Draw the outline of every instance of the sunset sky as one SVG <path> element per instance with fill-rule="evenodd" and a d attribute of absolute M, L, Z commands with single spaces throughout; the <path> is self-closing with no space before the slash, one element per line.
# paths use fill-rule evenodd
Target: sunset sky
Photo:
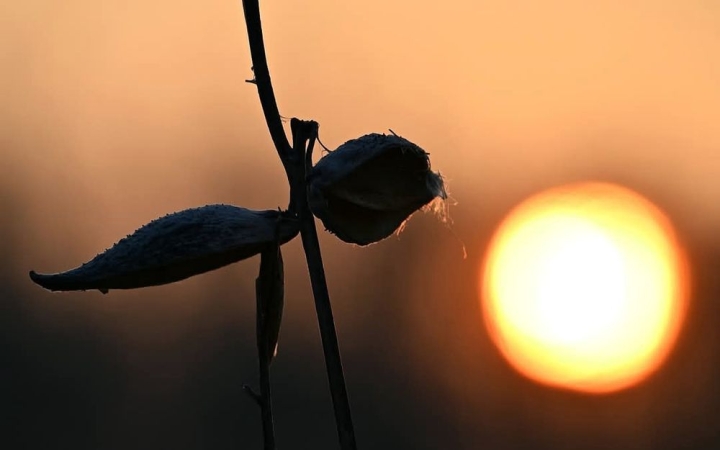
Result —
<path fill-rule="evenodd" d="M 720 8 L 711 1 L 512 2 L 467 0 L 449 3 L 403 2 L 265 1 L 262 6 L 270 66 L 282 115 L 318 120 L 323 141 L 331 148 L 362 134 L 392 129 L 418 143 L 432 154 L 434 166 L 444 172 L 463 207 L 481 208 L 488 203 L 501 203 L 562 179 L 615 176 L 658 193 L 683 214 L 702 215 L 691 230 L 709 237 L 719 224 L 720 158 L 715 157 L 720 138 L 716 125 L 720 120 Z M 44 180 L 57 190 L 73 190 L 100 209 L 119 207 L 131 214 L 149 213 L 147 203 L 202 197 L 211 188 L 205 180 L 279 173 L 262 120 L 254 88 L 241 81 L 252 76 L 240 2 L 145 2 L 31 1 L 4 3 L 0 47 L 3 140 L 12 165 L 26 179 Z M 236 188 L 235 201 L 247 202 Z M 152 189 L 166 193 L 144 195 Z"/>
<path fill-rule="evenodd" d="M 709 267 L 719 267 L 720 180 L 720 3 L 709 0 L 549 1 L 463 0 L 452 2 L 390 1 L 264 0 L 261 5 L 268 60 L 281 115 L 319 121 L 321 141 L 331 149 L 362 134 L 392 130 L 425 149 L 450 186 L 452 226 L 426 215 L 414 217 L 404 235 L 362 250 L 341 243 L 325 233 L 321 237 L 348 373 L 358 392 L 369 367 L 381 367 L 398 380 L 410 373 L 409 389 L 426 393 L 436 382 L 451 400 L 436 413 L 448 421 L 441 430 L 459 429 L 454 448 L 476 448 L 458 436 L 485 428 L 477 442 L 552 448 L 559 442 L 551 430 L 566 426 L 571 440 L 605 436 L 604 430 L 573 420 L 577 412 L 598 411 L 598 406 L 565 396 L 544 416 L 533 411 L 553 395 L 511 377 L 483 333 L 477 307 L 477 272 L 491 232 L 509 209 L 534 192 L 566 182 L 596 180 L 616 182 L 637 191 L 663 209 L 689 247 L 705 249 Z M 27 315 L 27 331 L 63 326 L 74 333 L 90 321 L 115 347 L 140 356 L 125 360 L 130 405 L 140 404 L 152 390 L 138 368 L 154 367 L 168 345 L 178 354 L 200 328 L 220 338 L 240 320 L 253 326 L 254 299 L 226 316 L 223 312 L 236 298 L 211 306 L 208 297 L 252 295 L 255 264 L 149 291 L 51 296 L 28 283 L 28 269 L 52 272 L 75 267 L 147 221 L 172 211 L 210 203 L 230 203 L 258 210 L 287 206 L 286 182 L 264 122 L 255 87 L 243 81 L 253 77 L 241 1 L 29 0 L 0 3 L 0 218 L 4 274 L 13 288 L 5 303 Z M 617 397 L 600 407 L 607 427 L 616 432 L 618 448 L 663 448 L 651 435 L 687 412 L 713 409 L 702 381 L 693 384 L 676 370 L 670 378 L 632 397 Z M 281 336 L 278 379 L 292 380 L 308 347 L 319 356 L 319 342 L 298 242 L 286 249 L 289 285 L 299 300 L 287 303 L 286 340 Z M 365 444 L 389 432 L 373 421 L 375 406 L 400 393 L 377 390 L 358 403 Z M 667 406 L 656 416 L 644 414 L 658 402 L 671 401 L 675 377 L 694 388 L 686 406 Z M 719 373 L 719 344 L 712 344 L 696 368 L 697 373 Z M 395 345 L 387 360 L 368 362 L 383 338 Z M 252 345 L 236 355 L 254 376 Z M 526 441 L 512 441 L 509 423 L 530 430 Z M 495 388 L 475 386 L 461 370 L 495 382 Z M 176 360 L 178 371 L 191 378 L 193 357 Z M 390 441 L 402 446 L 415 441 L 398 431 Z M 625 427 L 623 420 L 643 422 L 639 435 Z M 331 418 L 324 409 L 322 422 L 333 442 Z M 317 360 L 317 384 L 323 389 L 322 361 Z M 36 336 L 20 328 L 7 336 Z M 453 314 L 448 304 L 464 308 L 465 315 Z M 495 436 L 483 424 L 506 430 Z M 707 321 L 692 336 L 713 328 Z M 301 417 L 305 400 L 301 399 L 295 417 Z M 386 295 L 405 303 L 383 302 Z M 164 388 L 180 393 L 181 385 Z"/>

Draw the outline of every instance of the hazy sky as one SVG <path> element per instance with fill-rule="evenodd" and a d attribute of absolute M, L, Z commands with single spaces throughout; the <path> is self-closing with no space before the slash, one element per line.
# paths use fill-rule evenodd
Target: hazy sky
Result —
<path fill-rule="evenodd" d="M 582 414 L 599 414 L 616 425 L 612 430 L 593 428 L 600 449 L 603 436 L 633 436 L 640 417 L 650 443 L 673 425 L 707 433 L 715 430 L 684 414 L 712 411 L 717 375 L 716 302 L 706 301 L 691 353 L 686 351 L 672 373 L 683 383 L 656 386 L 633 397 L 603 403 L 604 409 L 572 399 L 558 402 L 551 392 L 521 390 L 486 342 L 477 315 L 476 274 L 479 249 L 504 211 L 529 194 L 555 184 L 589 178 L 620 181 L 657 202 L 695 243 L 716 243 L 720 220 L 720 5 L 714 0 L 509 1 L 505 0 L 438 2 L 405 1 L 261 0 L 269 63 L 282 115 L 319 120 L 322 141 L 330 148 L 366 133 L 393 130 L 428 150 L 433 164 L 448 180 L 458 219 L 452 232 L 432 222 L 411 223 L 405 239 L 358 251 L 322 234 L 331 291 L 344 338 L 344 354 L 357 384 L 374 375 L 380 383 L 409 360 L 423 368 L 416 373 L 442 385 L 417 385 L 430 402 L 449 385 L 462 406 L 473 402 L 492 434 L 536 438 L 511 427 L 541 427 L 548 448 L 563 444 L 557 425 L 575 421 L 578 443 L 588 439 Z M 26 0 L 0 2 L 0 236 L 12 236 L 0 246 L 13 244 L 12 280 L 33 294 L 21 300 L 37 310 L 33 325 L 40 329 L 97 321 L 101 333 L 117 333 L 132 367 L 134 350 L 152 367 L 161 366 L 168 342 L 175 336 L 178 356 L 196 336 L 185 329 L 237 330 L 237 317 L 227 312 L 250 292 L 256 269 L 252 264 L 182 284 L 138 293 L 119 293 L 100 303 L 96 294 L 68 294 L 73 302 L 55 302 L 25 279 L 28 268 L 47 271 L 66 269 L 85 260 L 145 222 L 171 211 L 219 201 L 263 210 L 287 205 L 287 187 L 263 120 L 255 87 L 243 81 L 252 75 L 241 1 Z M 290 345 L 319 348 L 310 298 L 288 303 L 286 330 L 303 327 Z M 454 408 L 447 430 L 480 428 L 472 409 Z M 307 365 L 292 348 L 279 371 L 293 377 Z M 396 364 L 377 363 L 385 371 L 367 368 L 357 355 L 383 355 Z M 287 263 L 289 284 L 306 275 L 303 265 Z M 375 406 L 389 403 L 367 397 L 365 417 L 377 418 Z M 394 339 L 390 351 L 373 349 L 384 333 Z M 300 257 L 298 242 L 288 245 L 286 262 Z M 459 241 L 469 245 L 470 262 L 460 262 Z M 252 319 L 253 302 L 245 302 L 242 317 Z M 394 320 L 407 320 L 396 328 L 415 332 L 398 338 Z M 409 274 L 392 279 L 404 264 L 411 266 Z M 176 301 L 203 292 L 197 302 Z M 178 359 L 193 367 L 195 354 Z M 304 283 L 297 292 L 308 298 L 310 289 Z M 662 402 L 657 422 L 648 419 Z M 244 362 L 253 364 L 251 347 Z M 378 399 L 387 394 L 379 384 Z M 218 399 L 228 393 L 219 386 Z"/>
<path fill-rule="evenodd" d="M 571 1 L 343 2 L 261 1 L 270 66 L 282 115 L 319 120 L 323 142 L 332 149 L 349 138 L 390 128 L 430 151 L 434 166 L 449 179 L 451 191 L 462 207 L 482 212 L 486 207 L 507 208 L 522 197 L 547 186 L 581 178 L 610 178 L 623 181 L 671 209 L 695 237 L 712 236 L 720 223 L 720 130 L 720 9 L 710 1 Z M 221 200 L 252 207 L 273 207 L 285 204 L 285 186 L 266 181 L 282 175 L 266 133 L 254 87 L 242 81 L 252 76 L 240 2 L 155 1 L 35 1 L 2 3 L 0 34 L 0 142 L 8 174 L 3 183 L 12 193 L 34 199 L 25 206 L 31 219 L 53 215 L 62 229 L 65 215 L 80 213 L 108 217 L 109 227 L 80 232 L 90 248 L 167 210 Z"/>

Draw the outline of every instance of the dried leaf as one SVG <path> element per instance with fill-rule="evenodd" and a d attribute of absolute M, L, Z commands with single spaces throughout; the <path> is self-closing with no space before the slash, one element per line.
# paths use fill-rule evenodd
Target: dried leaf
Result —
<path fill-rule="evenodd" d="M 104 293 L 111 289 L 129 289 L 170 283 L 222 267 L 260 253 L 271 243 L 278 241 L 283 244 L 296 236 L 299 230 L 297 221 L 278 211 L 255 211 L 229 205 L 210 205 L 173 213 L 152 221 L 80 267 L 61 273 L 47 275 L 30 272 L 31 279 L 42 287 L 54 291 L 65 291 L 97 289 Z"/>
<path fill-rule="evenodd" d="M 263 345 L 263 349 L 270 363 L 276 355 L 284 302 L 284 275 L 283 260 L 279 243 L 270 246 L 261 253 L 261 260 L 259 276 L 256 280 L 258 345 Z"/>

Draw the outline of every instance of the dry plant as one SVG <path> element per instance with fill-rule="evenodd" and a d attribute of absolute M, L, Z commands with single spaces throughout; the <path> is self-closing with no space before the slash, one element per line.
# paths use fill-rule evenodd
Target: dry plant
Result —
<path fill-rule="evenodd" d="M 324 156 L 313 167 L 312 154 L 318 134 L 318 122 L 291 118 L 292 146 L 285 134 L 272 87 L 264 47 L 258 0 L 244 0 L 243 5 L 255 78 L 247 81 L 256 85 L 269 132 L 289 181 L 290 201 L 287 210 L 256 211 L 229 205 L 209 205 L 170 214 L 150 222 L 80 267 L 58 274 L 40 274 L 30 271 L 31 280 L 45 288 L 54 291 L 130 289 L 170 283 L 225 266 L 257 254 L 261 255 L 259 275 L 256 282 L 257 322 L 257 342 L 260 378 L 260 393 L 244 387 L 261 408 L 265 449 L 275 449 L 269 369 L 276 352 L 284 299 L 284 285 L 281 246 L 300 234 L 307 262 L 316 308 L 341 450 L 354 450 L 356 445 L 350 409 L 314 217 L 318 217 L 327 230 L 346 242 L 363 246 L 382 240 L 396 232 L 413 213 L 438 198 L 446 199 L 442 178 L 430 170 L 428 154 L 415 144 L 397 135 L 370 134 L 349 141 Z"/>

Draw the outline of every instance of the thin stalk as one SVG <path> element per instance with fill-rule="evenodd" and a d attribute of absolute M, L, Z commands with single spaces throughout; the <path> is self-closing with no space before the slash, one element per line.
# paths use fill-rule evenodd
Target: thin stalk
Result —
<path fill-rule="evenodd" d="M 303 174 L 302 191 L 296 193 L 296 205 L 299 209 L 300 231 L 313 292 L 331 393 L 341 450 L 353 450 L 357 448 L 355 438 L 350 406 L 346 387 L 337 337 L 316 228 L 314 218 L 307 202 L 305 179 L 306 162 L 311 161 L 313 147 L 317 136 L 318 122 L 293 119 L 291 123 L 294 151 L 304 153 L 305 158 L 299 158 L 296 165 Z"/>
<path fill-rule="evenodd" d="M 285 169 L 291 189 L 290 210 L 301 219 L 301 235 L 308 265 L 318 318 L 339 439 L 342 450 L 356 450 L 356 445 L 353 427 L 331 307 L 314 219 L 307 203 L 305 157 L 310 157 L 317 134 L 317 123 L 292 120 L 294 148 L 290 146 L 283 129 L 270 78 L 264 47 L 258 0 L 242 0 L 246 22 L 255 78 L 253 82 L 257 87 L 266 122 L 276 149 Z M 309 143 L 306 150 L 305 143 Z"/>
<path fill-rule="evenodd" d="M 243 7 L 246 23 L 255 79 L 250 81 L 256 84 L 265 118 L 272 140 L 281 160 L 285 167 L 290 154 L 291 148 L 283 127 L 276 101 L 270 77 L 264 46 L 264 42 L 258 0 L 242 0 Z"/>
<path fill-rule="evenodd" d="M 267 344 L 267 334 L 265 320 L 265 316 L 262 311 L 264 310 L 264 300 L 259 292 L 257 294 L 257 343 L 259 363 L 260 394 L 257 398 L 261 411 L 263 434 L 264 450 L 275 450 L 275 441 L 271 394 L 270 374 L 269 373 L 270 359 L 269 350 Z"/>
<path fill-rule="evenodd" d="M 260 394 L 256 393 L 247 385 L 242 386 L 244 390 L 260 408 L 263 432 L 263 450 L 275 450 L 275 442 L 270 377 L 270 346 L 276 346 L 277 333 L 270 337 L 270 322 L 274 320 L 278 327 L 282 308 L 282 299 L 284 287 L 282 264 L 282 259 L 279 245 L 264 250 L 261 254 L 261 261 L 259 274 L 255 284 L 256 290 L 256 334 L 260 387 Z"/>
<path fill-rule="evenodd" d="M 353 450 L 357 449 L 350 407 L 347 393 L 331 307 L 316 229 L 313 216 L 301 221 L 301 236 L 308 266 L 322 340 L 324 354 L 336 420 L 337 428 L 341 449 L 346 450 Z"/>

